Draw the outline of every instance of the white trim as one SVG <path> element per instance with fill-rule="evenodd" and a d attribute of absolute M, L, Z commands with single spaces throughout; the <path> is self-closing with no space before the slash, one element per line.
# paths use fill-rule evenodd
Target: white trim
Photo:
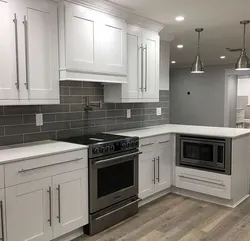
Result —
<path fill-rule="evenodd" d="M 149 19 L 138 15 L 133 12 L 133 10 L 124 7 L 117 4 L 112 3 L 108 1 L 100 0 L 68 0 L 68 3 L 69 2 L 77 4 L 96 10 L 116 17 L 126 19 L 127 23 L 140 26 L 144 28 L 158 32 L 159 32 L 164 28 L 164 24 Z M 63 0 L 53 0 L 56 2 L 61 2 L 65 0 Z"/>

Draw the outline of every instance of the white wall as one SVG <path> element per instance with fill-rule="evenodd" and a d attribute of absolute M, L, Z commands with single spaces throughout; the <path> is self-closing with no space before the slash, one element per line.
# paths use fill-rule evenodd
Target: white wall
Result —
<path fill-rule="evenodd" d="M 160 90 L 169 90 L 169 76 L 170 58 L 170 42 L 165 41 L 161 40 L 160 43 Z"/>
<path fill-rule="evenodd" d="M 238 79 L 238 83 L 237 96 L 248 96 L 248 104 L 250 104 L 250 78 L 243 78 L 239 77 Z"/>

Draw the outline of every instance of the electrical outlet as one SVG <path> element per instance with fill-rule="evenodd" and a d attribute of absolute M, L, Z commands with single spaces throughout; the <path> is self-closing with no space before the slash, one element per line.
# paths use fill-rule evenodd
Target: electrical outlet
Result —
<path fill-rule="evenodd" d="M 158 116 L 161 115 L 161 107 L 160 107 L 156 109 L 156 113 Z"/>
<path fill-rule="evenodd" d="M 36 126 L 42 126 L 43 124 L 43 114 L 36 114 Z"/>
<path fill-rule="evenodd" d="M 131 109 L 127 109 L 127 118 L 131 118 Z"/>

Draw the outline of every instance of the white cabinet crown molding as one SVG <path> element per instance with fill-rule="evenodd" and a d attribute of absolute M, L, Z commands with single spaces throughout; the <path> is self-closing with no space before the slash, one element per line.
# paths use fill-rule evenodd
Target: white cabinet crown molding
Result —
<path fill-rule="evenodd" d="M 134 13 L 132 9 L 126 8 L 117 4 L 112 3 L 108 1 L 100 0 L 68 0 L 68 2 L 69 2 L 81 5 L 110 15 L 121 18 L 125 19 L 127 23 L 139 26 L 156 32 L 160 32 L 164 27 L 164 24 L 149 19 L 138 15 Z M 55 2 L 62 2 L 66 0 L 64 0 L 52 0 Z"/>

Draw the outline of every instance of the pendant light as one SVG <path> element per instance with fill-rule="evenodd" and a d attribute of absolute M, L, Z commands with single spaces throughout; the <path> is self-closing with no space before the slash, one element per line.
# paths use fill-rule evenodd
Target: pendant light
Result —
<path fill-rule="evenodd" d="M 195 61 L 192 65 L 191 72 L 192 73 L 204 73 L 204 66 L 201 60 L 200 55 L 200 34 L 203 30 L 203 28 L 196 28 L 195 30 L 198 34 L 198 38 L 197 53 Z"/>
<path fill-rule="evenodd" d="M 243 26 L 244 24 L 244 29 L 243 42 L 243 46 L 240 57 L 238 59 L 236 63 L 235 68 L 237 70 L 250 70 L 250 61 L 247 55 L 246 50 L 246 25 L 250 23 L 250 21 L 246 20 L 240 22 Z"/>

